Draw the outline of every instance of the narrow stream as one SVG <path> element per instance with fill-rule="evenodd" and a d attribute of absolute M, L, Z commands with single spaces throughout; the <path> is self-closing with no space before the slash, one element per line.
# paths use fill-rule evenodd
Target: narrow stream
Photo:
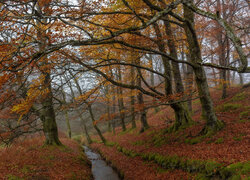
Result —
<path fill-rule="evenodd" d="M 94 152 L 89 148 L 86 146 L 84 146 L 84 150 L 86 155 L 91 162 L 92 164 L 92 173 L 94 177 L 95 180 L 120 180 L 117 173 L 109 166 L 107 164 L 104 160 L 102 160 L 101 156 L 98 154 Z"/>

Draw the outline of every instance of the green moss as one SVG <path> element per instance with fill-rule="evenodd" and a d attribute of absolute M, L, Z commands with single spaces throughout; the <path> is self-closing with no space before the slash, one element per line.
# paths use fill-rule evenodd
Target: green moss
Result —
<path fill-rule="evenodd" d="M 145 141 L 143 141 L 140 140 L 130 143 L 134 145 L 140 145 L 138 146 L 143 145 L 147 142 Z"/>
<path fill-rule="evenodd" d="M 202 142 L 205 137 L 204 136 L 200 136 L 200 137 L 193 138 L 191 139 L 187 139 L 184 141 L 185 143 L 193 145 L 198 143 Z"/>
<path fill-rule="evenodd" d="M 175 156 L 166 156 L 155 153 L 137 153 L 131 150 L 126 149 L 118 145 L 117 146 L 117 150 L 130 157 L 134 157 L 137 156 L 141 157 L 144 161 L 154 162 L 160 166 L 164 169 L 180 169 L 187 172 L 192 173 L 198 173 L 198 175 L 194 178 L 199 180 L 212 179 L 220 179 L 224 180 L 229 179 L 236 179 L 240 177 L 241 177 L 241 175 L 245 176 L 249 175 L 250 169 L 250 162 L 233 164 L 224 168 L 222 164 L 214 161 L 206 161 L 187 159 L 174 155 Z M 218 139 L 222 139 L 224 138 L 220 138 Z M 219 142 L 221 141 L 223 140 L 219 140 Z"/>
<path fill-rule="evenodd" d="M 118 143 L 114 142 L 108 141 L 104 144 L 107 146 L 112 147 L 116 145 Z"/>
<path fill-rule="evenodd" d="M 79 143 L 81 143 L 81 141 L 83 137 L 82 135 L 76 135 L 71 138 Z"/>
<path fill-rule="evenodd" d="M 234 135 L 233 140 L 237 141 L 241 141 L 243 138 L 243 136 L 241 135 L 237 135 L 239 136 L 235 136 Z"/>
<path fill-rule="evenodd" d="M 200 173 L 199 173 L 195 176 L 195 180 L 209 180 L 211 179 L 204 174 Z"/>
<path fill-rule="evenodd" d="M 245 99 L 246 98 L 246 94 L 243 92 L 241 93 L 240 93 L 234 96 L 234 97 L 230 100 L 234 102 L 237 101 L 241 101 Z"/>
<path fill-rule="evenodd" d="M 131 128 L 129 129 L 128 129 L 119 133 L 118 135 L 124 135 L 129 133 L 132 134 L 135 130 L 135 128 Z"/>
<path fill-rule="evenodd" d="M 9 174 L 8 176 L 7 174 L 7 179 L 10 180 L 25 180 L 22 178 L 18 177 L 14 175 Z"/>
<path fill-rule="evenodd" d="M 224 142 L 224 138 L 222 137 L 220 138 L 218 138 L 215 142 L 215 144 L 222 144 Z"/>
<path fill-rule="evenodd" d="M 32 168 L 34 167 L 31 165 L 24 165 L 22 169 L 21 170 L 21 171 L 23 174 L 27 174 L 33 171 Z"/>
<path fill-rule="evenodd" d="M 250 161 L 242 163 L 241 162 L 233 164 L 230 165 L 222 169 L 219 173 L 220 173 L 220 177 L 223 179 L 238 180 L 242 179 L 241 176 L 249 177 L 250 173 Z"/>
<path fill-rule="evenodd" d="M 242 107 L 242 105 L 240 104 L 234 104 L 229 103 L 221 105 L 216 108 L 217 111 L 222 112 L 234 111 Z"/>
<path fill-rule="evenodd" d="M 248 111 L 244 111 L 240 113 L 240 119 L 246 119 L 250 118 L 250 110 L 246 110 Z"/>
<path fill-rule="evenodd" d="M 212 161 L 208 161 L 207 163 L 206 161 L 205 168 L 206 174 L 209 176 L 211 176 L 219 170 L 222 165 L 216 162 Z"/>

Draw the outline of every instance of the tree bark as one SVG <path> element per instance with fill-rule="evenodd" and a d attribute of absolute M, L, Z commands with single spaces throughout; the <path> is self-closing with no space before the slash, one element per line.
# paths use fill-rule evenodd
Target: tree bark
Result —
<path fill-rule="evenodd" d="M 139 91 L 137 97 L 138 101 L 140 114 L 141 128 L 140 132 L 142 133 L 143 132 L 149 128 L 148 121 L 147 123 L 146 111 L 144 103 L 143 94 L 140 92 Z M 136 79 L 136 82 L 137 86 L 141 87 L 141 78 L 138 72 Z M 135 60 L 135 64 L 140 65 L 140 58 L 136 58 Z M 138 69 L 137 69 L 138 71 L 140 70 Z"/>
<path fill-rule="evenodd" d="M 185 103 L 175 103 L 170 105 L 173 110 L 174 110 L 175 114 L 175 122 L 173 126 L 168 130 L 172 131 L 176 131 L 180 129 L 181 128 L 185 127 L 192 122 L 192 119 L 186 106 Z M 172 75 L 172 70 L 170 62 L 171 61 L 164 56 L 162 56 L 162 59 L 164 67 L 164 75 L 166 76 L 165 81 L 165 93 L 167 97 L 173 95 L 173 91 L 172 84 L 173 86 Z M 170 56 L 177 58 L 177 53 L 173 39 L 173 36 L 169 22 L 165 22 L 165 27 L 166 33 L 168 37 L 168 44 L 170 51 Z M 177 93 L 183 93 L 184 89 L 181 78 L 179 66 L 177 63 L 172 63 L 174 71 L 173 75 L 175 80 L 175 86 Z M 154 25 L 156 33 L 156 34 L 158 41 L 158 47 L 159 51 L 165 53 L 166 49 L 165 50 L 165 45 L 163 41 L 159 26 L 156 24 Z M 169 102 L 173 101 L 172 98 Z"/>
<path fill-rule="evenodd" d="M 98 127 L 95 123 L 95 120 L 94 115 L 92 111 L 92 108 L 90 104 L 87 104 L 89 113 L 90 113 L 90 116 L 93 123 L 93 126 L 97 132 L 100 138 L 105 145 L 106 141 L 106 140 L 102 134 L 102 133 Z"/>
<path fill-rule="evenodd" d="M 46 75 L 45 73 L 45 78 L 43 84 L 44 88 L 48 88 L 48 93 L 46 97 L 46 98 L 43 99 L 42 105 L 42 109 L 40 113 L 40 118 L 42 121 L 43 126 L 43 130 L 45 137 L 45 145 L 61 145 L 61 143 L 58 137 L 58 132 L 55 115 L 52 99 L 53 95 L 51 89 L 51 82 L 50 75 L 48 72 Z"/>
<path fill-rule="evenodd" d="M 48 92 L 46 98 L 42 98 L 42 110 L 38 113 L 40 114 L 40 118 L 42 121 L 43 126 L 43 130 L 45 137 L 45 145 L 61 145 L 61 143 L 58 136 L 58 131 L 57 127 L 55 114 L 53 104 L 53 95 L 52 91 L 51 82 L 50 71 L 51 71 L 50 67 L 46 67 L 49 63 L 47 56 L 46 56 L 41 59 L 41 66 L 39 67 L 42 75 L 44 77 L 44 81 L 42 83 L 42 89 L 43 91 L 47 90 Z M 42 23 L 46 23 L 47 20 L 40 17 L 38 22 L 37 20 L 37 38 L 39 41 L 39 50 L 42 51 L 46 48 L 47 44 L 46 31 L 42 27 L 45 25 Z M 38 11 L 42 11 L 37 3 L 36 8 Z"/>
<path fill-rule="evenodd" d="M 120 115 L 121 123 L 123 132 L 124 131 L 126 131 L 125 116 L 124 111 L 125 111 L 123 99 L 123 92 L 122 87 L 118 86 L 117 89 L 118 99 L 118 103 Z M 119 82 L 122 82 L 122 78 L 120 66 L 118 66 L 118 78 Z"/>
<path fill-rule="evenodd" d="M 131 120 L 132 128 L 136 128 L 135 113 L 135 96 L 133 94 L 133 90 L 131 90 L 131 98 L 130 96 L 131 102 L 130 101 L 131 111 Z M 131 85 L 135 85 L 135 68 L 131 66 L 130 72 L 131 74 Z"/>
<path fill-rule="evenodd" d="M 194 27 L 194 14 L 188 7 L 184 6 L 184 16 L 186 20 L 185 29 L 184 27 L 187 38 L 188 46 L 191 59 L 192 62 L 198 64 L 192 69 L 194 70 L 195 78 L 196 83 L 202 107 L 202 111 L 203 117 L 206 121 L 206 124 L 204 128 L 201 132 L 203 134 L 209 134 L 221 129 L 223 127 L 223 123 L 217 119 L 213 106 L 212 100 L 210 94 L 206 76 L 203 66 L 199 65 L 198 63 L 202 62 L 201 53 L 198 41 Z"/>

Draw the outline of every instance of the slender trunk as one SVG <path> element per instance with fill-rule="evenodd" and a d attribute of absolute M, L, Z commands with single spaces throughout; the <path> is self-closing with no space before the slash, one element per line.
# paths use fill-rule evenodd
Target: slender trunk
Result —
<path fill-rule="evenodd" d="M 103 143 L 106 143 L 106 139 L 105 139 L 97 125 L 95 123 L 94 115 L 93 113 L 91 104 L 90 104 L 87 102 L 84 103 L 87 105 L 89 113 L 90 113 L 90 115 L 93 125 L 94 128 L 97 132 Z M 81 95 L 83 94 L 80 86 L 77 79 L 75 78 L 74 77 L 72 73 L 72 72 L 69 71 L 69 72 L 73 78 L 74 81 L 78 90 L 80 95 Z"/>
<path fill-rule="evenodd" d="M 111 132 L 111 122 L 110 107 L 110 101 L 108 97 L 107 96 L 109 93 L 109 88 L 107 85 L 105 88 L 105 93 L 107 101 L 106 108 L 107 114 L 108 120 L 107 118 L 108 124 L 108 131 Z"/>
<path fill-rule="evenodd" d="M 90 145 L 92 142 L 93 142 L 89 134 L 87 129 L 86 124 L 79 110 L 77 110 L 78 115 L 81 120 L 82 123 L 84 127 L 84 132 L 87 140 Z M 75 94 L 73 90 L 71 82 L 65 77 L 65 78 L 68 83 L 68 85 L 70 89 L 72 97 L 72 102 L 76 101 L 75 100 Z M 79 93 L 81 94 L 81 88 L 80 90 L 78 86 L 78 91 L 80 91 Z M 72 75 L 71 72 L 70 74 Z"/>
<path fill-rule="evenodd" d="M 71 138 L 71 133 L 72 135 L 71 130 L 70 122 L 69 119 L 68 112 L 66 109 L 65 114 L 66 121 L 67 129 L 68 137 Z"/>
<path fill-rule="evenodd" d="M 92 119 L 93 126 L 97 132 L 99 136 L 103 143 L 106 143 L 106 140 L 102 134 L 101 130 L 99 129 L 95 122 L 94 114 L 93 114 L 91 105 L 89 104 L 87 104 L 89 113 L 90 113 L 91 121 Z"/>
<path fill-rule="evenodd" d="M 88 132 L 87 127 L 85 123 L 83 123 L 85 135 L 87 139 L 89 145 L 90 144 L 93 142 Z"/>
<path fill-rule="evenodd" d="M 113 103 L 113 106 L 112 111 L 114 115 L 114 117 L 112 119 L 112 125 L 113 133 L 115 136 L 116 132 L 115 130 L 116 126 L 115 118 L 116 110 L 116 106 L 115 108 L 116 104 L 116 99 L 114 94 L 112 99 Z M 115 88 L 113 84 L 112 87 L 112 92 L 115 93 Z"/>
<path fill-rule="evenodd" d="M 80 112 L 78 111 L 77 111 L 79 118 L 80 118 L 84 128 L 84 132 L 87 140 L 89 145 L 90 144 L 93 142 L 88 132 L 88 131 L 85 121 L 82 116 Z"/>
<path fill-rule="evenodd" d="M 131 102 L 130 101 L 131 107 L 131 120 L 132 128 L 136 128 L 135 113 L 135 95 L 134 97 L 133 92 L 135 91 L 131 90 L 131 98 L 130 96 Z M 130 70 L 131 76 L 131 85 L 135 85 L 135 69 L 132 65 Z"/>
<path fill-rule="evenodd" d="M 154 89 L 155 83 L 154 73 L 152 71 L 150 74 L 150 79 L 151 87 L 153 87 Z M 160 110 L 158 106 L 155 105 L 157 105 L 156 98 L 152 97 L 153 105 L 157 107 L 154 108 L 155 112 L 156 113 L 160 111 Z M 151 68 L 152 69 L 154 69 L 153 58 L 154 57 L 150 54 L 148 58 Z"/>
<path fill-rule="evenodd" d="M 110 109 L 109 100 L 108 102 L 107 107 L 108 121 L 107 119 L 108 123 L 108 131 L 111 132 L 111 120 Z"/>
<path fill-rule="evenodd" d="M 219 62 L 221 66 L 226 66 L 226 56 L 225 47 L 225 38 L 223 38 L 224 34 L 222 29 L 218 23 L 217 22 L 217 26 L 219 30 L 218 33 L 217 37 L 219 48 Z M 226 70 L 222 69 L 220 71 L 220 76 L 222 91 L 222 99 L 225 99 L 227 96 L 227 81 Z M 218 12 L 221 12 L 222 10 L 220 0 L 217 1 L 217 6 Z M 225 13 L 223 12 L 222 12 L 223 14 Z M 220 13 L 219 14 L 220 16 Z"/>
<path fill-rule="evenodd" d="M 204 128 L 201 133 L 204 134 L 209 134 L 221 129 L 223 127 L 223 123 L 217 119 L 213 106 L 212 100 L 210 94 L 206 76 L 203 66 L 202 66 L 197 63 L 202 62 L 201 53 L 198 41 L 194 27 L 194 14 L 188 7 L 184 6 L 184 16 L 187 22 L 186 23 L 184 28 L 186 33 L 188 45 L 189 47 L 189 51 L 192 63 L 193 63 L 197 65 L 193 68 L 194 71 L 197 88 L 199 94 L 202 107 L 203 116 L 206 121 L 206 124 Z"/>

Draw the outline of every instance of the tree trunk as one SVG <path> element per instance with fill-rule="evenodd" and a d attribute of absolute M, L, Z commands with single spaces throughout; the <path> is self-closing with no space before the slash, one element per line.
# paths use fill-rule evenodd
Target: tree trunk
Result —
<path fill-rule="evenodd" d="M 217 27 L 219 30 L 217 36 L 218 43 L 219 49 L 219 62 L 221 66 L 225 66 L 227 65 L 226 60 L 226 55 L 225 48 L 226 48 L 225 44 L 226 40 L 225 39 L 226 37 L 223 38 L 224 34 L 222 29 L 219 24 L 220 23 L 217 23 Z M 220 76 L 222 91 L 222 97 L 220 98 L 225 99 L 227 96 L 227 81 L 226 70 L 224 69 L 220 69 Z M 217 3 L 217 7 L 218 11 L 216 12 L 219 12 L 219 17 L 221 12 L 223 14 L 225 13 L 222 10 L 220 0 L 218 0 Z"/>
<path fill-rule="evenodd" d="M 78 111 L 77 111 L 79 118 L 80 118 L 84 128 L 84 132 L 87 140 L 89 145 L 90 144 L 93 142 L 88 132 L 88 130 L 85 122 L 80 112 Z"/>
<path fill-rule="evenodd" d="M 71 140 L 71 133 L 72 135 L 71 130 L 70 121 L 69 120 L 68 111 L 66 110 L 65 114 L 67 129 L 68 136 Z"/>
<path fill-rule="evenodd" d="M 61 143 L 58 137 L 58 132 L 55 115 L 52 99 L 53 95 L 51 91 L 50 76 L 50 74 L 49 73 L 45 74 L 44 72 L 45 76 L 45 79 L 43 83 L 45 90 L 47 87 L 49 91 L 47 95 L 44 99 L 42 103 L 42 109 L 40 113 L 40 117 L 42 121 L 43 126 L 43 130 L 45 137 L 45 145 L 61 145 Z"/>
<path fill-rule="evenodd" d="M 132 128 L 136 128 L 135 113 L 135 96 L 133 94 L 133 90 L 131 90 L 131 98 L 130 96 L 131 102 L 130 101 L 131 109 L 131 120 Z M 135 69 L 132 65 L 130 70 L 131 76 L 131 85 L 135 85 Z"/>
<path fill-rule="evenodd" d="M 69 120 L 68 112 L 66 108 L 65 112 L 65 116 L 67 128 L 68 137 L 71 138 L 71 128 Z M 63 102 L 66 106 L 67 101 L 66 103 L 66 95 L 63 89 L 63 86 L 62 87 L 61 89 L 63 98 Z M 63 81 L 61 77 L 61 84 L 63 85 Z"/>
<path fill-rule="evenodd" d="M 105 95 L 107 100 L 106 109 L 108 117 L 107 115 L 108 119 L 107 120 L 108 122 L 108 131 L 111 132 L 111 122 L 110 107 L 110 100 L 107 96 L 109 93 L 109 88 L 107 85 L 105 88 Z"/>
<path fill-rule="evenodd" d="M 116 129 L 115 131 L 116 125 L 115 118 L 116 110 L 116 106 L 115 108 L 116 104 L 116 99 L 114 93 L 113 95 L 113 99 L 112 97 L 113 105 L 112 111 L 114 115 L 114 117 L 112 119 L 112 125 L 113 133 L 115 136 L 116 133 Z M 113 84 L 112 87 L 112 92 L 115 93 L 115 88 Z"/>
<path fill-rule="evenodd" d="M 93 125 L 98 134 L 100 138 L 105 145 L 106 141 L 106 140 L 102 134 L 102 133 L 98 127 L 95 122 L 94 115 L 92 111 L 92 109 L 91 105 L 88 104 L 88 106 L 87 104 L 88 108 L 92 122 L 93 122 Z"/>
<path fill-rule="evenodd" d="M 118 100 L 118 104 L 119 108 L 120 116 L 122 128 L 123 131 L 126 131 L 125 116 L 124 111 L 125 111 L 123 99 L 123 92 L 122 87 L 117 87 Z M 120 82 L 122 81 L 121 70 L 119 65 L 118 67 L 118 78 Z"/>
<path fill-rule="evenodd" d="M 223 127 L 223 123 L 217 119 L 213 106 L 212 100 L 210 94 L 206 76 L 203 66 L 202 66 L 197 63 L 202 62 L 201 53 L 198 41 L 194 27 L 194 14 L 188 7 L 184 6 L 184 16 L 186 20 L 185 28 L 184 28 L 186 33 L 188 45 L 189 47 L 189 51 L 192 63 L 193 63 L 197 65 L 193 68 L 195 76 L 195 79 L 202 107 L 203 118 L 206 120 L 206 124 L 204 128 L 201 133 L 203 134 L 207 134 L 207 135 L 221 129 Z"/>
<path fill-rule="evenodd" d="M 51 71 L 50 67 L 46 67 L 48 64 L 48 60 L 47 56 L 46 56 L 41 59 L 42 63 L 40 67 L 39 66 L 42 76 L 43 74 L 44 80 L 42 84 L 42 90 L 47 90 L 48 92 L 46 98 L 42 98 L 42 109 L 40 112 L 40 118 L 42 121 L 43 126 L 43 130 L 45 137 L 45 145 L 61 145 L 61 143 L 58 137 L 58 132 L 55 115 L 53 104 L 53 95 L 51 86 L 51 82 L 50 71 Z M 43 29 L 44 23 L 46 24 L 47 19 L 41 19 L 40 17 L 39 21 L 35 21 L 37 22 L 37 38 L 39 41 L 39 50 L 42 51 L 45 49 L 47 45 L 46 30 Z M 36 8 L 38 11 L 42 11 L 37 3 Z"/>
<path fill-rule="evenodd" d="M 146 111 L 143 98 L 143 94 L 140 92 L 139 91 L 137 97 L 138 101 L 140 114 L 141 128 L 140 132 L 142 133 L 143 132 L 149 128 L 148 121 L 147 123 Z M 141 78 L 138 73 L 136 78 L 136 82 L 137 86 L 141 87 Z M 140 59 L 138 56 L 135 61 L 136 66 L 137 65 L 140 65 Z M 137 69 L 138 71 L 140 70 L 138 69 Z"/>
<path fill-rule="evenodd" d="M 173 110 L 174 110 L 175 114 L 175 122 L 173 126 L 168 130 L 172 131 L 175 131 L 183 127 L 185 127 L 192 122 L 192 119 L 187 108 L 185 107 L 185 103 L 175 103 L 170 105 Z M 172 84 L 173 84 L 172 77 L 172 69 L 170 64 L 170 60 L 164 56 L 162 56 L 163 63 L 164 67 L 164 75 L 166 76 L 165 81 L 165 93 L 167 97 L 173 95 Z M 174 71 L 173 75 L 175 80 L 175 86 L 177 93 L 182 93 L 184 92 L 184 88 L 182 82 L 180 73 L 179 66 L 177 63 L 173 63 L 172 62 Z M 170 24 L 166 21 L 165 24 L 166 33 L 168 37 L 168 44 L 170 51 L 170 56 L 177 58 L 177 51 L 176 51 L 172 33 L 170 28 Z M 155 29 L 158 40 L 158 48 L 161 52 L 165 53 L 165 45 L 163 41 L 162 40 L 162 35 L 159 27 L 156 23 L 155 25 Z M 169 102 L 173 102 L 175 100 L 169 100 Z"/>

